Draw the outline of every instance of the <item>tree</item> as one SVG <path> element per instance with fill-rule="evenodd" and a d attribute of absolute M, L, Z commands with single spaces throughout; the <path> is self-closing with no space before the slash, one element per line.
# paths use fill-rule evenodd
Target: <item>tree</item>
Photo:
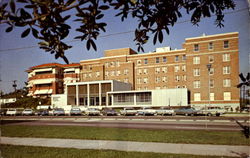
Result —
<path fill-rule="evenodd" d="M 9 24 L 5 32 L 10 32 L 17 27 L 22 27 L 25 29 L 21 35 L 22 39 L 31 33 L 35 38 L 40 40 L 39 44 L 40 48 L 55 55 L 55 59 L 62 57 L 67 64 L 68 61 L 64 54 L 64 52 L 72 47 L 62 41 L 69 35 L 71 27 L 67 23 L 72 16 L 66 13 L 70 10 L 75 10 L 74 21 L 80 23 L 80 27 L 75 30 L 81 34 L 75 38 L 86 42 L 86 46 L 88 50 L 92 47 L 94 50 L 98 50 L 94 41 L 95 39 L 96 41 L 101 32 L 105 32 L 106 22 L 99 22 L 104 16 L 104 11 L 110 9 L 116 10 L 117 12 L 116 16 L 120 17 L 123 22 L 129 15 L 138 20 L 138 25 L 135 31 L 135 36 L 134 40 L 138 47 L 138 51 L 143 51 L 143 45 L 148 41 L 150 32 L 154 35 L 153 43 L 155 44 L 158 40 L 162 44 L 164 33 L 169 34 L 169 26 L 173 26 L 182 15 L 181 11 L 186 11 L 187 14 L 192 14 L 191 19 L 191 23 L 198 25 L 202 17 L 211 17 L 211 15 L 216 15 L 215 24 L 220 27 L 223 27 L 224 10 L 229 9 L 234 9 L 235 5 L 233 0 L 45 0 L 15 0 L 10 0 L 10 2 L 1 4 L 0 11 L 0 24 Z M 16 9 L 16 3 L 20 3 L 23 7 Z"/>
<path fill-rule="evenodd" d="M 244 76 L 241 72 L 239 75 L 239 76 L 242 82 L 236 86 L 238 87 L 236 88 L 240 88 L 240 93 L 241 97 L 240 95 L 241 106 L 245 106 L 246 100 L 247 102 L 246 95 L 246 91 L 245 87 L 247 86 L 248 88 L 250 85 L 250 73 L 247 73 L 247 75 L 245 78 Z"/>

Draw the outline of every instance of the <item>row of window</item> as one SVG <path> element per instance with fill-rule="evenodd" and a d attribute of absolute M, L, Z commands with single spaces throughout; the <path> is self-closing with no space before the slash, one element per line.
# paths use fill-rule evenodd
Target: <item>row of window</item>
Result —
<path fill-rule="evenodd" d="M 168 81 L 168 77 L 166 76 L 162 76 L 164 77 L 155 77 L 155 83 L 166 82 Z M 149 79 L 147 78 L 149 77 L 145 77 L 143 78 L 137 78 L 137 84 L 147 84 Z M 181 75 L 183 76 L 176 75 L 175 78 L 175 82 L 180 82 L 182 79 L 182 81 L 186 81 L 187 79 L 186 75 Z"/>
<path fill-rule="evenodd" d="M 168 72 L 168 68 L 166 67 L 160 67 L 162 68 L 158 67 L 156 68 L 155 69 L 155 73 L 157 74 L 162 73 L 160 72 L 167 73 Z M 186 65 L 182 65 L 182 66 L 177 65 L 175 66 L 174 67 L 174 72 L 179 72 L 180 71 L 180 67 L 183 72 L 187 71 L 186 70 Z M 148 69 L 138 69 L 137 72 L 138 75 L 144 74 L 148 74 Z"/>
<path fill-rule="evenodd" d="M 223 87 L 231 87 L 231 80 L 229 79 L 224 79 L 223 82 Z M 196 89 L 201 87 L 201 81 L 199 80 L 197 80 L 193 82 L 193 87 L 196 88 Z M 214 88 L 214 80 L 210 80 L 209 84 L 210 86 L 210 88 Z M 205 84 L 207 84 L 206 82 Z"/>
<path fill-rule="evenodd" d="M 155 89 L 167 89 L 168 88 L 167 85 L 165 85 L 161 87 L 159 86 L 155 87 Z M 138 87 L 137 90 L 148 90 L 148 87 L 146 86 L 142 87 Z M 186 88 L 186 85 L 180 86 L 182 85 L 178 85 L 174 87 L 177 88 Z"/>
<path fill-rule="evenodd" d="M 227 40 L 225 41 L 223 41 L 223 48 L 225 49 L 229 48 L 229 41 Z M 200 50 L 199 44 L 194 44 L 193 47 L 193 51 L 197 52 L 198 51 Z M 208 50 L 213 50 L 214 49 L 214 45 L 213 42 L 209 42 L 208 45 Z"/>
<path fill-rule="evenodd" d="M 228 101 L 232 100 L 231 99 L 231 92 L 224 92 L 223 95 L 223 100 Z M 201 93 L 194 93 L 194 101 L 201 101 Z M 210 101 L 214 101 L 215 99 L 215 93 L 210 93 Z"/>
<path fill-rule="evenodd" d="M 231 69 L 230 66 L 224 66 L 223 69 L 223 74 L 230 74 L 231 73 Z M 201 71 L 200 68 L 197 68 L 193 69 L 193 76 L 200 76 L 201 72 L 200 74 Z M 215 70 L 214 68 L 210 68 L 209 74 L 212 75 L 214 74 Z"/>
<path fill-rule="evenodd" d="M 156 57 L 155 59 L 155 63 L 160 63 L 162 59 L 162 63 L 167 63 L 168 59 L 167 61 L 167 57 L 163 56 L 165 57 L 163 57 L 159 58 L 161 57 Z M 175 58 L 175 62 L 177 62 L 181 60 L 184 61 L 186 60 L 186 55 L 182 55 L 182 57 L 181 57 L 178 55 L 176 55 Z M 142 64 L 142 60 L 137 60 L 137 65 L 141 65 Z M 148 59 L 144 59 L 143 62 L 145 65 L 148 64 Z"/>
<path fill-rule="evenodd" d="M 223 54 L 222 56 L 222 60 L 223 62 L 227 62 L 230 61 L 230 54 L 226 53 L 228 54 Z M 200 57 L 198 56 L 194 57 L 193 58 L 193 64 L 200 64 Z M 209 59 L 209 63 L 213 63 L 214 61 L 214 56 L 211 55 L 207 57 L 209 58 L 208 61 Z"/>

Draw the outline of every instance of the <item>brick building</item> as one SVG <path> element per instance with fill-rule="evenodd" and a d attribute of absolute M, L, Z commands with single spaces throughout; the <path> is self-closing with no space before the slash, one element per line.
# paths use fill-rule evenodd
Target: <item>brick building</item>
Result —
<path fill-rule="evenodd" d="M 39 97 L 46 97 L 51 95 L 52 94 L 61 94 L 64 92 L 64 88 L 65 84 L 79 81 L 80 65 L 79 63 L 67 64 L 66 65 L 55 63 L 47 63 L 49 64 L 44 64 L 35 66 L 30 68 L 26 71 L 28 74 L 28 82 L 29 92 L 28 96 Z"/>
<path fill-rule="evenodd" d="M 104 51 L 104 57 L 96 59 L 84 60 L 80 61 L 80 65 L 75 65 L 74 69 L 77 68 L 81 73 L 66 73 L 71 71 L 64 68 L 63 65 L 54 64 L 54 69 L 60 69 L 58 71 L 57 77 L 51 77 L 58 81 L 55 85 L 51 84 L 52 94 L 63 93 L 62 86 L 57 86 L 63 79 L 65 84 L 71 82 L 71 80 L 83 82 L 90 82 L 108 80 L 114 80 L 121 82 L 129 83 L 134 91 L 146 90 L 184 88 L 188 89 L 188 104 L 193 106 L 216 105 L 220 105 L 224 107 L 231 107 L 236 108 L 239 104 L 239 90 L 236 86 L 239 82 L 238 78 L 239 70 L 239 63 L 238 32 L 231 32 L 233 33 L 228 33 L 212 35 L 203 35 L 199 37 L 186 38 L 182 46 L 182 49 L 171 50 L 170 47 L 157 48 L 156 51 L 148 53 L 138 53 L 129 48 L 125 48 L 108 50 Z M 31 76 L 31 70 L 35 71 L 37 67 L 28 70 L 30 82 L 35 78 Z M 42 88 L 39 84 L 35 88 Z M 33 86 L 30 90 L 35 91 Z M 59 71 L 61 68 L 65 71 Z"/>

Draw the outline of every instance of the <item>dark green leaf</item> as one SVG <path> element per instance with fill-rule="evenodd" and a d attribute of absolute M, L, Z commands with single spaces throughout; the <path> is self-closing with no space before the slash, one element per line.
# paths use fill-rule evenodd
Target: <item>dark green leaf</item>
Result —
<path fill-rule="evenodd" d="M 38 31 L 36 29 L 32 28 L 32 33 L 35 38 L 38 38 Z"/>
<path fill-rule="evenodd" d="M 74 3 L 76 1 L 74 0 L 68 0 L 65 5 L 68 6 Z"/>
<path fill-rule="evenodd" d="M 87 40 L 87 45 L 86 43 L 87 50 L 90 50 L 90 40 Z"/>
<path fill-rule="evenodd" d="M 10 3 L 10 7 L 12 12 L 15 13 L 15 9 L 16 7 L 14 1 L 15 0 L 11 0 Z"/>
<path fill-rule="evenodd" d="M 26 29 L 22 34 L 21 37 L 23 38 L 27 36 L 30 32 L 30 28 Z"/>
<path fill-rule="evenodd" d="M 156 44 L 158 32 L 156 32 L 154 36 L 153 42 L 154 46 Z"/>
<path fill-rule="evenodd" d="M 35 5 L 25 5 L 25 8 L 35 8 L 37 6 Z"/>
<path fill-rule="evenodd" d="M 161 29 L 159 32 L 158 39 L 161 44 L 163 40 L 163 34 Z"/>
<path fill-rule="evenodd" d="M 103 5 L 99 7 L 99 9 L 104 10 L 110 9 L 109 8 L 109 6 L 105 5 Z"/>
<path fill-rule="evenodd" d="M 96 19 L 101 19 L 104 15 L 105 14 L 101 14 L 97 16 Z"/>
<path fill-rule="evenodd" d="M 90 40 L 90 44 L 91 44 L 95 51 L 97 51 L 97 49 L 96 45 L 93 40 Z"/>
<path fill-rule="evenodd" d="M 62 56 L 63 59 L 68 65 L 69 63 L 68 59 L 64 56 Z"/>
<path fill-rule="evenodd" d="M 17 2 L 23 3 L 27 3 L 27 1 L 25 0 L 17 0 Z"/>
<path fill-rule="evenodd" d="M 64 17 L 63 20 L 64 21 L 68 20 L 71 16 L 72 15 L 68 15 Z"/>
<path fill-rule="evenodd" d="M 60 55 L 61 54 L 57 53 L 55 55 L 55 59 L 58 59 Z"/>
<path fill-rule="evenodd" d="M 7 32 L 11 32 L 13 30 L 13 26 L 8 27 L 5 31 Z"/>

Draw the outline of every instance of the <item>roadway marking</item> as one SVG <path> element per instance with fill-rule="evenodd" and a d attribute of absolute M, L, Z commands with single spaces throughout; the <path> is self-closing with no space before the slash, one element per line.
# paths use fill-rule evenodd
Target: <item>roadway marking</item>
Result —
<path fill-rule="evenodd" d="M 117 120 L 113 118 L 104 118 L 103 120 L 109 121 L 112 120 Z"/>

